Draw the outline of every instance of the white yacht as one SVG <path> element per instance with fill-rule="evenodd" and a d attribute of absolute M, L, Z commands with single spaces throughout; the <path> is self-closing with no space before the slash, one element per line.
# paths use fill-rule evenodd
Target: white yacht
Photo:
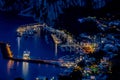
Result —
<path fill-rule="evenodd" d="M 27 50 L 23 52 L 23 59 L 30 59 L 30 51 Z"/>

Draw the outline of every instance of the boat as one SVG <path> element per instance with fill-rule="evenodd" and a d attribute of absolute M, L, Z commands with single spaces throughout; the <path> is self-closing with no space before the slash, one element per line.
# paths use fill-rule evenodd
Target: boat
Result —
<path fill-rule="evenodd" d="M 23 52 L 23 59 L 24 59 L 27 60 L 25 59 L 29 60 L 30 58 L 30 51 L 27 50 Z"/>

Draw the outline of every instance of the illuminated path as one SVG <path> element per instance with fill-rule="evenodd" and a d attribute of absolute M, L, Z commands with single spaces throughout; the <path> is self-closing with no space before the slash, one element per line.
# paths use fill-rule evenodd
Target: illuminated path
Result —
<path fill-rule="evenodd" d="M 59 67 L 63 67 L 59 65 L 60 61 L 54 60 L 47 60 L 33 59 L 27 59 L 17 58 L 13 57 L 13 54 L 10 49 L 10 45 L 6 43 L 0 42 L 0 46 L 2 54 L 5 59 L 10 59 L 16 61 L 21 61 L 28 62 L 37 63 L 48 64 L 58 66 Z"/>

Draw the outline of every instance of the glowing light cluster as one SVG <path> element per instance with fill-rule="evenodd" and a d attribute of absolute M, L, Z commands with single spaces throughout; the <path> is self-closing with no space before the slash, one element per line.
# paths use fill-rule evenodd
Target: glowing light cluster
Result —
<path fill-rule="evenodd" d="M 88 54 L 91 53 L 95 52 L 97 45 L 96 43 L 84 43 L 84 45 L 82 47 L 83 51 Z"/>
<path fill-rule="evenodd" d="M 11 59 L 13 57 L 12 53 L 10 49 L 10 45 L 7 44 L 6 46 L 8 46 L 6 48 L 8 52 L 8 55 Z"/>

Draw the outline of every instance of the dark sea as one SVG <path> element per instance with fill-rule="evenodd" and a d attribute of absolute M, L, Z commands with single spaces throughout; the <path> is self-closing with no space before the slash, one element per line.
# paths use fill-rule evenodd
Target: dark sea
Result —
<path fill-rule="evenodd" d="M 9 43 L 14 56 L 17 57 L 21 57 L 23 56 L 23 52 L 26 50 L 30 51 L 30 57 L 33 58 L 45 59 L 50 60 L 55 58 L 54 49 L 54 47 L 52 47 L 45 43 L 45 41 L 40 35 L 38 36 L 33 37 L 29 38 L 25 38 L 19 37 L 16 36 L 16 32 L 17 28 L 21 25 L 27 24 L 36 23 L 33 19 L 34 18 L 26 17 L 25 17 L 14 15 L 4 13 L 0 13 L 0 42 L 2 42 Z M 14 80 L 16 78 L 20 77 L 24 79 L 25 80 L 35 80 L 36 77 L 40 76 L 44 76 L 50 79 L 54 76 L 54 77 L 58 77 L 57 76 L 63 69 L 59 68 L 61 67 L 56 67 L 53 65 L 43 64 L 37 63 L 19 62 L 14 61 L 10 60 L 7 60 L 2 57 L 2 53 L 0 51 L 0 80 Z"/>

